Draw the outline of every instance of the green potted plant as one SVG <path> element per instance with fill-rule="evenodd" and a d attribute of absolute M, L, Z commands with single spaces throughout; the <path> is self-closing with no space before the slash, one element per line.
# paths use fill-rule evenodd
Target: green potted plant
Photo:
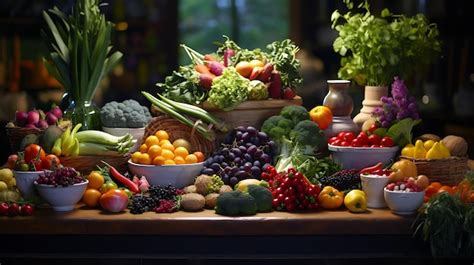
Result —
<path fill-rule="evenodd" d="M 111 52 L 112 48 L 110 42 L 113 24 L 105 19 L 99 8 L 100 0 L 77 0 L 72 10 L 72 14 L 68 16 L 56 7 L 42 13 L 48 27 L 42 33 L 48 47 L 49 53 L 44 60 L 46 66 L 49 72 L 64 86 L 69 106 L 65 111 L 65 116 L 71 119 L 74 124 L 81 123 L 84 130 L 93 129 L 101 130 L 100 117 L 100 111 L 91 103 L 101 80 L 116 66 L 123 54 L 117 51 Z"/>
<path fill-rule="evenodd" d="M 348 13 L 342 14 L 337 9 L 331 16 L 332 26 L 339 34 L 333 44 L 334 50 L 341 55 L 341 67 L 338 73 L 339 78 L 354 80 L 358 84 L 365 87 L 365 99 L 360 113 L 353 119 L 360 127 L 365 120 L 369 119 L 375 107 L 381 106 L 380 97 L 388 94 L 388 86 L 396 75 L 405 79 L 414 73 L 422 71 L 432 62 L 439 57 L 441 50 L 441 44 L 438 38 L 439 33 L 436 24 L 430 23 L 423 14 L 418 14 L 412 17 L 392 14 L 388 9 L 383 9 L 379 17 L 374 15 L 370 12 L 368 1 L 364 1 L 355 9 L 352 0 L 343 0 L 348 9 Z"/>

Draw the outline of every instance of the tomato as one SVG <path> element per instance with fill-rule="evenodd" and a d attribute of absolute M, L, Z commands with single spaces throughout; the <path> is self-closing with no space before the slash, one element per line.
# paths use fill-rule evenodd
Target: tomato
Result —
<path fill-rule="evenodd" d="M 103 209 L 107 211 L 115 213 L 123 211 L 127 208 L 128 202 L 128 197 L 126 193 L 122 190 L 118 189 L 112 189 L 107 192 L 100 197 L 100 204 Z"/>
<path fill-rule="evenodd" d="M 358 136 L 356 137 L 358 138 L 362 145 L 368 145 L 369 141 L 368 143 L 368 137 L 366 133 L 364 132 L 360 132 Z"/>
<path fill-rule="evenodd" d="M 98 206 L 99 206 L 99 202 L 102 194 L 101 193 L 101 192 L 95 189 L 87 189 L 84 193 L 82 199 L 83 202 L 89 207 L 94 208 Z"/>
<path fill-rule="evenodd" d="M 329 144 L 333 144 L 333 142 L 336 142 L 334 141 L 339 140 L 339 138 L 335 137 L 331 137 L 328 141 Z"/>
<path fill-rule="evenodd" d="M 338 139 L 334 141 L 330 144 L 336 146 L 341 146 L 341 144 L 342 140 Z"/>
<path fill-rule="evenodd" d="M 60 165 L 60 161 L 58 157 L 57 156 L 53 154 L 49 154 L 43 159 L 41 164 L 43 169 L 47 169 L 49 170 Z"/>
<path fill-rule="evenodd" d="M 342 139 L 343 139 L 343 137 L 346 132 L 342 131 L 343 132 L 339 132 L 337 135 L 337 138 Z"/>
<path fill-rule="evenodd" d="M 350 146 L 350 142 L 346 141 L 341 141 L 339 145 L 342 146 Z"/>
<path fill-rule="evenodd" d="M 352 142 L 354 140 L 355 136 L 356 135 L 352 132 L 346 132 L 345 134 L 344 132 L 343 138 L 342 136 L 343 140 L 344 140 L 348 142 Z"/>
<path fill-rule="evenodd" d="M 441 186 L 437 192 L 438 193 L 446 192 L 451 195 L 455 194 L 455 190 L 452 187 L 444 185 L 445 186 Z"/>
<path fill-rule="evenodd" d="M 373 133 L 378 127 L 375 123 L 371 125 L 368 130 L 370 133 Z"/>
<path fill-rule="evenodd" d="M 31 161 L 36 159 L 41 160 L 43 160 L 44 159 L 46 155 L 42 147 L 36 144 L 29 144 L 25 149 L 24 154 L 24 158 L 26 163 L 30 163 Z"/>
<path fill-rule="evenodd" d="M 386 147 L 392 147 L 394 144 L 393 139 L 387 136 L 386 136 L 382 138 L 380 142 L 381 146 Z"/>
<path fill-rule="evenodd" d="M 116 183 L 112 181 L 108 181 L 102 185 L 100 189 L 100 190 L 103 194 L 109 191 L 110 190 L 117 189 L 118 187 Z"/>
<path fill-rule="evenodd" d="M 321 130 L 323 130 L 327 129 L 332 122 L 332 118 L 333 116 L 331 111 L 328 107 L 322 106 L 318 106 L 314 108 L 309 112 L 310 118 L 311 120 L 316 123 Z"/>
<path fill-rule="evenodd" d="M 18 155 L 14 154 L 13 154 L 8 157 L 7 166 L 8 168 L 13 170 L 14 169 L 16 164 L 19 159 Z"/>
<path fill-rule="evenodd" d="M 351 146 L 354 147 L 361 147 L 365 144 L 363 144 L 361 139 L 357 137 L 358 138 L 353 139 L 351 143 Z"/>
<path fill-rule="evenodd" d="M 105 181 L 105 180 L 104 176 L 99 173 L 101 172 L 96 171 L 92 171 L 87 177 L 88 182 L 89 180 L 88 187 L 89 188 L 96 189 L 100 189 L 104 183 Z"/>
<path fill-rule="evenodd" d="M 373 134 L 368 137 L 368 141 L 370 145 L 379 145 L 381 141 L 381 137 L 379 135 Z"/>

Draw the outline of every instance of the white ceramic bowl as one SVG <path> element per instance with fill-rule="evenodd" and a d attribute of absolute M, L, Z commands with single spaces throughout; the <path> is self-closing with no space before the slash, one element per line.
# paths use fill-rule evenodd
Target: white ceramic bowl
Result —
<path fill-rule="evenodd" d="M 390 163 L 394 159 L 396 155 L 398 150 L 398 146 L 390 147 L 377 148 L 363 147 L 348 147 L 336 146 L 328 144 L 328 148 L 330 151 L 335 162 L 341 164 L 344 169 L 361 169 L 370 166 L 372 166 L 380 162 L 386 165 Z"/>
<path fill-rule="evenodd" d="M 138 140 L 139 141 L 143 136 L 145 131 L 145 127 L 139 128 L 118 128 L 102 127 L 103 131 L 115 136 L 122 136 L 128 133 L 130 133 L 133 137 L 133 138 Z"/>
<path fill-rule="evenodd" d="M 14 173 L 16 181 L 16 185 L 20 191 L 24 199 L 31 199 L 37 196 L 36 191 L 34 187 L 34 182 L 38 177 L 41 174 L 45 172 L 43 171 L 14 171 Z"/>
<path fill-rule="evenodd" d="M 55 187 L 51 185 L 40 184 L 34 183 L 35 186 L 39 194 L 44 200 L 50 204 L 55 211 L 70 211 L 74 209 L 76 203 L 80 201 L 87 186 L 88 182 L 87 180 L 84 182 L 65 187 L 59 186 Z"/>
<path fill-rule="evenodd" d="M 194 180 L 200 173 L 204 167 L 204 162 L 191 164 L 177 165 L 164 165 L 160 166 L 150 165 L 144 165 L 133 163 L 130 159 L 128 162 L 129 168 L 132 174 L 136 175 L 145 176 L 148 181 L 151 185 L 171 185 L 177 188 L 184 188 L 184 187 L 192 184 Z"/>
<path fill-rule="evenodd" d="M 390 191 L 384 188 L 384 197 L 386 202 L 388 206 L 395 214 L 404 215 L 408 215 L 416 213 L 417 209 L 422 206 L 424 197 L 425 191 L 417 192 Z"/>
<path fill-rule="evenodd" d="M 382 176 L 371 174 L 360 174 L 362 189 L 365 192 L 367 200 L 367 206 L 370 208 L 383 208 L 387 207 L 384 197 L 384 188 L 389 180 L 388 176 Z"/>

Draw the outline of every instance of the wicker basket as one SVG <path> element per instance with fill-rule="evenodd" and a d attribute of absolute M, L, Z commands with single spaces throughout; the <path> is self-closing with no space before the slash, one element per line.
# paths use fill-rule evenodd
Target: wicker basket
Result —
<path fill-rule="evenodd" d="M 418 174 L 422 174 L 429 177 L 430 181 L 435 182 L 439 182 L 444 185 L 448 185 L 453 186 L 458 184 L 464 177 L 468 169 L 467 162 L 467 157 L 457 157 L 453 156 L 449 158 L 445 159 L 436 159 L 432 160 L 424 159 L 416 159 L 409 157 L 401 156 L 400 158 L 406 159 L 411 161 L 415 163 L 417 167 Z"/>
<path fill-rule="evenodd" d="M 163 130 L 167 131 L 170 136 L 170 141 L 172 142 L 177 139 L 182 138 L 188 140 L 193 148 L 190 152 L 201 151 L 207 157 L 212 153 L 214 149 L 213 142 L 209 141 L 202 137 L 199 133 L 195 132 L 192 128 L 183 124 L 176 120 L 163 115 L 161 115 L 152 119 L 145 129 L 145 133 L 143 138 L 141 140 L 142 144 L 146 138 L 159 130 Z"/>
<path fill-rule="evenodd" d="M 6 129 L 6 133 L 9 140 L 11 151 L 14 153 L 18 151 L 22 140 L 26 135 L 31 134 L 40 135 L 43 131 L 44 133 L 44 129 L 33 128 L 13 127 L 8 127 L 7 125 Z"/>
<path fill-rule="evenodd" d="M 96 165 L 103 166 L 105 165 L 100 161 L 104 161 L 110 165 L 114 167 L 120 172 L 124 172 L 128 170 L 127 166 L 128 164 L 128 159 L 131 157 L 127 155 L 128 156 L 88 156 L 66 157 L 60 157 L 61 164 L 66 167 L 73 167 L 78 171 L 83 174 L 88 174 L 92 171 L 97 169 Z"/>

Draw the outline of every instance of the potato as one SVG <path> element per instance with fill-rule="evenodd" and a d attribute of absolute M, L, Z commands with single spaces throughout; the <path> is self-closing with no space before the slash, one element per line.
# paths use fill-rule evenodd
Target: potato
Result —
<path fill-rule="evenodd" d="M 233 191 L 232 187 L 228 185 L 225 185 L 221 186 L 221 187 L 219 191 L 219 195 L 220 194 Z"/>
<path fill-rule="evenodd" d="M 181 207 L 186 211 L 199 211 L 203 209 L 205 205 L 205 197 L 197 193 L 188 193 L 186 194 L 181 195 Z"/>
<path fill-rule="evenodd" d="M 214 209 L 216 205 L 217 201 L 217 197 L 218 198 L 220 194 L 216 193 L 210 193 L 212 194 L 208 194 L 205 198 L 205 207 L 208 209 Z"/>
<path fill-rule="evenodd" d="M 185 187 L 183 190 L 184 193 L 197 193 L 197 189 L 195 185 L 192 185 Z"/>

